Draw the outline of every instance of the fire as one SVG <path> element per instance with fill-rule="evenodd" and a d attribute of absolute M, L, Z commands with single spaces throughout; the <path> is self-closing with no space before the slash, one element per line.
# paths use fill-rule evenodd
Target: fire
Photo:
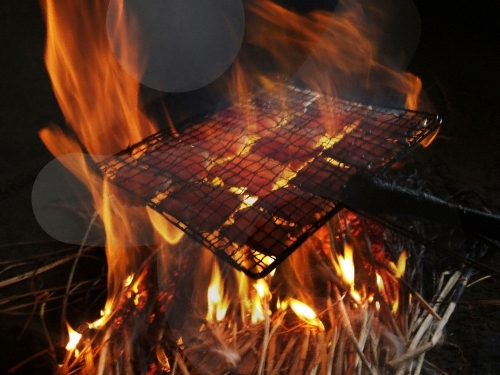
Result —
<path fill-rule="evenodd" d="M 386 301 L 391 307 L 393 314 L 397 314 L 400 303 L 400 295 L 398 279 L 403 277 L 406 269 L 407 257 L 407 250 L 402 250 L 396 262 L 386 261 L 386 265 L 389 272 L 386 270 L 379 270 L 376 274 L 376 283 L 379 291 Z"/>
<path fill-rule="evenodd" d="M 45 0 L 43 4 L 47 22 L 47 45 L 45 59 L 55 94 L 72 132 L 64 132 L 54 127 L 44 129 L 39 136 L 55 156 L 71 153 L 90 152 L 95 160 L 101 155 L 110 155 L 135 143 L 156 131 L 156 126 L 139 109 L 139 83 L 129 76 L 116 59 L 109 44 L 120 47 L 122 60 L 128 61 L 127 68 L 140 72 L 144 57 L 138 55 L 134 36 L 137 32 L 133 17 L 125 17 L 124 1 L 112 0 L 110 4 L 117 12 L 116 24 L 106 28 L 107 1 L 94 0 L 90 2 L 71 0 L 56 5 L 56 0 Z M 362 9 L 353 6 L 334 13 L 318 12 L 303 15 L 292 12 L 270 1 L 256 0 L 246 5 L 249 16 L 247 22 L 248 44 L 269 52 L 285 76 L 291 76 L 302 63 L 295 75 L 313 89 L 333 95 L 358 85 L 360 77 L 367 85 L 366 89 L 379 85 L 393 89 L 405 96 L 407 105 L 415 109 L 421 82 L 409 73 L 399 74 L 376 62 L 377 46 L 369 36 L 372 30 L 363 22 Z M 151 223 L 163 241 L 174 247 L 184 235 L 150 210 L 139 207 L 127 207 L 123 203 L 122 194 L 89 171 L 86 160 L 81 156 L 75 156 L 74 162 L 66 166 L 87 185 L 94 198 L 94 210 L 102 217 L 106 230 L 106 248 L 109 267 L 109 299 L 118 293 L 122 282 L 143 258 L 136 250 L 124 249 L 123 244 L 143 243 L 146 230 L 136 223 Z M 242 50 L 231 70 L 226 74 L 227 82 L 238 100 L 246 98 L 256 78 L 264 87 L 273 86 L 273 80 L 266 74 L 257 70 L 246 50 Z M 337 116 L 329 116 L 329 106 L 318 99 L 327 119 L 328 134 L 318 141 L 317 148 L 340 141 Z M 286 186 L 297 170 L 289 169 L 275 182 L 273 189 Z M 256 197 L 244 196 L 243 207 L 253 206 Z M 342 131 L 347 135 L 357 124 L 350 124 Z M 371 82 L 368 78 L 372 72 L 376 72 L 377 82 Z M 256 125 L 248 120 L 249 128 Z M 352 285 L 352 274 L 347 282 Z"/>
<path fill-rule="evenodd" d="M 406 268 L 407 254 L 406 250 L 403 250 L 400 254 L 398 258 L 396 266 L 395 266 L 393 271 L 396 278 L 401 278 L 404 274 Z"/>
<path fill-rule="evenodd" d="M 156 127 L 138 108 L 139 85 L 121 67 L 111 51 L 106 30 L 106 19 L 107 1 L 84 2 L 73 0 L 62 3 L 52 0 L 42 2 L 45 13 L 47 26 L 47 43 L 45 60 L 55 94 L 71 131 L 63 131 L 54 126 L 42 130 L 39 136 L 55 157 L 71 153 L 75 156 L 64 165 L 86 185 L 93 197 L 94 206 L 88 209 L 97 212 L 103 221 L 106 233 L 106 253 L 108 264 L 108 296 L 107 309 L 113 306 L 113 300 L 122 287 L 123 280 L 141 263 L 142 255 L 130 245 L 149 243 L 151 234 L 144 230 L 144 223 L 148 222 L 147 212 L 141 207 L 126 207 L 120 198 L 116 189 L 95 175 L 89 168 L 83 152 L 91 152 L 93 160 L 98 160 L 99 155 L 110 155 L 142 139 L 155 131 Z M 134 57 L 133 34 L 126 26 L 123 18 L 118 17 L 113 37 L 127 47 L 122 50 Z"/>
<path fill-rule="evenodd" d="M 109 300 L 108 300 L 104 309 L 100 311 L 101 318 L 98 319 L 93 322 L 89 323 L 88 326 L 91 329 L 99 329 L 99 328 L 104 326 L 108 320 L 112 313 L 111 306 Z"/>
<path fill-rule="evenodd" d="M 130 274 L 129 277 L 128 275 L 124 282 L 124 286 L 127 287 L 131 284 L 134 279 L 134 274 Z"/>
<path fill-rule="evenodd" d="M 43 0 L 47 25 L 47 45 L 45 59 L 54 91 L 69 128 L 65 130 L 52 126 L 42 130 L 39 136 L 55 157 L 72 153 L 74 157 L 64 165 L 86 185 L 93 197 L 93 206 L 88 209 L 100 215 L 106 231 L 106 254 L 108 265 L 108 299 L 100 318 L 88 326 L 98 330 L 108 325 L 120 305 L 117 301 L 123 294 L 138 308 L 148 295 L 140 290 L 145 276 L 136 272 L 143 261 L 153 254 L 159 265 L 159 278 L 163 278 L 169 265 L 172 249 L 183 244 L 185 234 L 152 209 L 130 204 L 127 195 L 93 173 L 83 152 L 89 152 L 94 161 L 122 150 L 156 132 L 158 127 L 139 109 L 139 85 L 120 65 L 112 52 L 108 38 L 126 55 L 125 59 L 140 72 L 142 62 L 134 45 L 135 28 L 133 19 L 124 17 L 123 0 L 110 0 L 111 5 L 117 9 L 119 16 L 109 36 L 106 30 L 107 1 Z M 381 87 L 397 91 L 409 108 L 417 108 L 421 81 L 410 73 L 397 73 L 376 61 L 377 46 L 369 36 L 373 30 L 364 23 L 361 7 L 352 7 L 334 14 L 315 12 L 305 15 L 294 13 L 270 1 L 256 0 L 248 3 L 248 44 L 268 52 L 286 78 L 295 78 L 318 92 L 334 95 L 360 90 L 370 92 Z M 234 286 L 224 280 L 218 263 L 214 260 L 208 287 L 205 280 L 196 280 L 197 288 L 203 289 L 203 303 L 207 303 L 206 321 L 216 323 L 228 319 L 233 293 L 237 294 L 243 325 L 258 325 L 265 321 L 269 327 L 271 294 L 273 275 L 259 281 L 251 281 L 241 274 L 236 275 Z M 311 255 L 305 251 L 293 255 L 283 266 L 290 280 L 280 280 L 289 290 L 277 299 L 277 312 L 282 313 L 289 307 L 305 323 L 324 332 L 325 326 L 311 307 L 315 291 L 313 277 L 305 272 L 313 263 L 305 258 Z M 272 87 L 274 79 L 258 70 L 247 52 L 243 50 L 221 85 L 229 86 L 236 100 L 246 100 L 256 80 L 264 87 Z M 345 135 L 355 130 L 359 123 L 346 124 L 341 130 L 337 114 L 332 114 L 328 104 L 319 97 L 318 104 L 324 116 L 327 133 L 321 136 L 313 146 L 319 149 L 334 146 Z M 352 246 L 348 245 L 332 262 L 334 269 L 357 302 L 362 301 L 363 288 L 356 289 L 356 272 Z M 251 114 L 242 114 L 249 133 L 247 143 L 238 149 L 239 153 L 249 152 L 256 139 L 251 130 L 257 126 Z M 282 175 L 273 182 L 272 190 L 286 187 L 300 168 L 287 166 Z M 242 198 L 241 209 L 253 206 L 259 197 L 247 193 L 245 186 L 228 187 Z M 388 261 L 388 268 L 396 280 L 404 275 L 407 255 L 404 250 L 395 264 Z M 381 293 L 388 296 L 387 270 L 383 276 L 377 273 L 376 282 Z M 70 339 L 66 350 L 74 350 L 82 336 L 68 327 Z M 169 358 L 159 345 L 155 350 L 161 365 L 169 369 Z M 276 261 L 268 255 L 255 253 L 264 264 Z M 327 162 L 342 168 L 349 167 L 330 157 Z M 398 294 L 391 301 L 394 312 L 398 310 L 399 298 Z M 210 184 L 221 185 L 225 182 L 217 177 Z M 285 125 L 282 118 L 277 118 L 275 124 Z M 156 250 L 141 245 L 157 244 Z M 289 111 L 283 98 L 284 114 Z M 370 80 L 371 75 L 377 76 L 377 82 Z M 295 295 L 298 299 L 285 297 Z"/>
<path fill-rule="evenodd" d="M 82 335 L 74 330 L 72 328 L 69 324 L 65 324 L 67 325 L 68 334 L 69 336 L 69 340 L 66 346 L 66 350 L 71 351 L 75 350 L 82 337 Z"/>
<path fill-rule="evenodd" d="M 251 324 L 256 324 L 265 320 L 265 314 L 268 309 L 267 304 L 271 297 L 271 295 L 267 281 L 264 279 L 260 279 L 254 283 L 253 287 L 256 293 L 253 293 L 252 301 Z"/>
<path fill-rule="evenodd" d="M 376 274 L 376 281 L 379 291 L 382 292 L 384 291 L 384 282 L 382 278 L 378 272 Z"/>
<path fill-rule="evenodd" d="M 342 2 L 333 13 L 317 11 L 306 15 L 297 14 L 272 2 L 264 0 L 254 0 L 248 6 L 251 16 L 247 21 L 250 43 L 268 51 L 277 62 L 283 74 L 293 75 L 318 92 L 326 92 L 333 96 L 351 94 L 362 89 L 366 92 L 382 87 L 388 88 L 399 92 L 405 96 L 405 103 L 408 108 L 415 109 L 418 104 L 418 99 L 421 88 L 421 81 L 415 76 L 409 73 L 399 73 L 376 61 L 379 50 L 376 25 L 370 25 L 365 20 L 367 16 L 380 10 L 363 7 L 359 4 L 349 4 Z M 370 76 L 378 79 L 370 80 Z"/>
<path fill-rule="evenodd" d="M 45 58 L 55 94 L 66 119 L 87 151 L 95 155 L 110 155 L 154 132 L 155 127 L 138 109 L 138 83 L 134 80 L 121 68 L 110 47 L 106 30 L 106 13 L 108 4 L 104 1 L 94 1 L 83 3 L 75 0 L 65 1 L 64 6 L 53 0 L 46 0 L 44 4 L 47 23 L 47 46 Z M 123 45 L 122 52 L 130 55 L 129 60 L 138 62 L 139 57 L 135 55 L 134 41 L 133 36 L 136 32 L 132 25 L 126 23 L 122 9 L 119 11 L 118 24 L 113 28 L 117 32 L 111 36 L 117 44 Z M 115 3 L 123 5 L 120 1 L 112 0 Z"/>
<path fill-rule="evenodd" d="M 353 258 L 353 247 L 347 243 L 344 247 L 344 255 L 336 254 L 337 261 L 334 262 L 334 266 L 338 273 L 342 278 L 345 283 L 349 286 L 349 292 L 351 297 L 358 303 L 362 301 L 361 294 L 355 288 L 355 268 Z"/>
<path fill-rule="evenodd" d="M 344 257 L 340 254 L 337 255 L 339 266 L 339 272 L 342 276 L 344 280 L 352 289 L 354 285 L 355 273 L 353 258 L 353 250 L 350 245 L 346 245 L 344 249 Z"/>
<path fill-rule="evenodd" d="M 257 201 L 258 197 L 249 195 L 244 195 L 243 201 L 242 204 L 242 208 L 246 208 L 251 206 Z"/>
<path fill-rule="evenodd" d="M 225 318 L 227 310 L 229 306 L 229 301 L 224 292 L 224 284 L 221 275 L 220 269 L 217 263 L 215 261 L 212 270 L 212 274 L 210 283 L 208 287 L 207 294 L 208 309 L 206 317 L 207 321 L 213 323 L 222 321 Z"/>
<path fill-rule="evenodd" d="M 308 324 L 318 328 L 322 331 L 324 331 L 324 327 L 323 323 L 319 319 L 313 309 L 304 303 L 298 300 L 289 297 L 288 303 L 290 307 L 298 317 Z"/>
<path fill-rule="evenodd" d="M 147 212 L 149 219 L 156 231 L 167 243 L 171 245 L 175 245 L 179 243 L 184 236 L 186 234 L 168 221 L 156 211 L 148 207 L 147 208 Z"/>

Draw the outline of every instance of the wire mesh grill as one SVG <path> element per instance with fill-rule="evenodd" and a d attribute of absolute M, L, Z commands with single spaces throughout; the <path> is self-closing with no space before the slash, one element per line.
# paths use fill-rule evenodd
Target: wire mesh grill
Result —
<path fill-rule="evenodd" d="M 280 263 L 330 218 L 342 208 L 341 198 L 342 191 L 350 176 L 357 172 L 374 173 L 390 165 L 417 143 L 437 129 L 440 119 L 435 115 L 407 110 L 377 107 L 340 99 L 321 96 L 314 92 L 287 86 L 274 91 L 260 92 L 250 101 L 232 106 L 205 118 L 184 123 L 175 135 L 159 132 L 97 165 L 98 169 L 116 185 L 138 197 L 191 237 L 238 269 L 253 277 L 265 276 Z"/>

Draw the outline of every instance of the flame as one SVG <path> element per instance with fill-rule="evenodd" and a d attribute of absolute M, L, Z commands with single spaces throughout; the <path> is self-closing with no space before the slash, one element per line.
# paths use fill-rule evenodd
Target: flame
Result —
<path fill-rule="evenodd" d="M 276 309 L 279 311 L 285 311 L 288 307 L 288 300 L 286 299 L 282 301 L 281 300 L 278 296 L 278 298 L 276 304 Z"/>
<path fill-rule="evenodd" d="M 61 4 L 54 0 L 47 0 L 43 3 L 47 22 L 47 46 L 45 56 L 46 65 L 49 72 L 56 97 L 68 123 L 88 152 L 98 155 L 109 155 L 117 152 L 129 145 L 137 142 L 153 132 L 156 127 L 137 109 L 139 84 L 126 73 L 116 59 L 111 49 L 106 30 L 106 17 L 108 5 L 106 1 L 97 1 L 83 2 L 76 0 L 69 0 Z M 111 5 L 117 6 L 119 16 L 112 36 L 113 42 L 122 45 L 121 52 L 129 55 L 127 60 L 138 62 L 133 36 L 135 32 L 133 22 L 126 23 L 121 0 L 111 0 Z"/>
<path fill-rule="evenodd" d="M 229 301 L 224 292 L 224 284 L 221 275 L 220 267 L 218 266 L 217 262 L 214 262 L 211 279 L 207 292 L 208 309 L 206 317 L 207 321 L 213 323 L 222 321 L 224 319 L 229 306 Z"/>
<path fill-rule="evenodd" d="M 91 171 L 83 152 L 89 152 L 94 160 L 98 160 L 100 155 L 110 155 L 140 140 L 154 132 L 156 128 L 138 108 L 139 83 L 133 80 L 122 68 L 114 56 L 109 44 L 106 28 L 107 2 L 95 0 L 88 2 L 73 0 L 58 2 L 54 0 L 46 0 L 41 3 L 45 13 L 47 28 L 47 40 L 45 60 L 55 94 L 70 130 L 64 131 L 54 126 L 43 129 L 40 133 L 41 139 L 55 157 L 73 152 L 74 158 L 64 165 L 86 185 L 93 197 L 94 207 L 89 207 L 89 211 L 95 211 L 100 215 L 106 231 L 106 254 L 108 265 L 108 299 L 105 310 L 111 309 L 115 297 L 121 289 L 123 280 L 141 263 L 142 256 L 139 252 L 127 245 L 144 244 L 144 238 L 151 235 L 144 230 L 144 223 L 148 222 L 148 216 L 143 207 L 128 207 L 124 205 L 118 190 L 104 182 Z M 133 43 L 133 21 L 126 25 L 124 17 L 118 17 L 111 37 L 114 42 L 123 45 L 122 52 L 129 54 L 129 60 L 136 60 Z M 112 0 L 113 5 L 120 9 L 120 1 Z"/>
<path fill-rule="evenodd" d="M 257 200 L 258 198 L 257 196 L 245 195 L 244 196 L 243 201 L 241 207 L 242 209 L 245 208 L 252 206 Z"/>
<path fill-rule="evenodd" d="M 394 313 L 392 314 L 396 314 L 399 308 L 399 294 L 400 293 L 396 294 L 396 297 L 392 305 L 392 309 L 390 310 Z"/>
<path fill-rule="evenodd" d="M 308 324 L 314 326 L 318 328 L 322 331 L 324 331 L 324 325 L 317 316 L 313 309 L 304 303 L 298 300 L 292 298 L 288 298 L 288 303 L 290 307 L 299 318 Z"/>
<path fill-rule="evenodd" d="M 352 288 L 354 287 L 355 275 L 355 271 L 353 259 L 353 251 L 352 246 L 346 245 L 344 248 L 344 256 L 337 254 L 338 263 L 338 267 L 339 267 L 338 271 L 341 275 L 344 281 Z"/>
<path fill-rule="evenodd" d="M 350 94 L 358 92 L 378 92 L 381 88 L 393 90 L 404 96 L 406 107 L 416 110 L 422 85 L 419 78 L 410 73 L 402 73 L 391 69 L 376 59 L 379 54 L 378 37 L 381 31 L 376 29 L 377 25 L 365 21 L 381 10 L 374 7 L 363 6 L 358 3 L 350 3 L 342 0 L 333 13 L 322 11 L 317 11 L 306 14 L 298 14 L 284 8 L 268 0 L 255 0 L 246 5 L 251 16 L 247 18 L 248 42 L 265 50 L 275 59 L 281 74 L 296 77 L 318 92 L 325 92 L 333 96 Z M 269 84 L 269 80 L 264 77 L 260 77 L 263 84 Z"/>
<path fill-rule="evenodd" d="M 140 303 L 139 283 L 144 279 L 131 277 L 144 258 L 143 252 L 136 245 L 155 231 L 160 242 L 168 247 L 178 245 L 185 235 L 150 208 L 125 206 L 122 192 L 102 180 L 89 169 L 87 160 L 82 152 L 89 152 L 94 162 L 102 155 L 111 155 L 153 134 L 158 129 L 139 109 L 139 85 L 120 65 L 112 52 L 108 38 L 120 49 L 131 68 L 141 71 L 141 62 L 134 46 L 136 29 L 133 17 L 125 17 L 122 0 L 110 0 L 108 5 L 115 8 L 120 15 L 109 36 L 106 30 L 106 17 L 108 1 L 42 0 L 47 23 L 47 42 L 45 60 L 55 94 L 69 128 L 65 130 L 52 126 L 42 130 L 39 135 L 46 146 L 55 157 L 73 152 L 76 156 L 64 165 L 87 186 L 93 197 L 93 206 L 88 209 L 99 214 L 106 229 L 106 254 L 108 265 L 108 298 L 100 319 L 88 325 L 92 328 L 100 328 L 108 322 L 115 309 L 114 300 L 123 287 L 127 288 L 136 305 Z M 279 70 L 286 79 L 293 76 L 314 90 L 334 96 L 352 91 L 371 91 L 381 87 L 395 90 L 403 97 L 408 108 L 417 109 L 421 81 L 411 74 L 395 72 L 376 60 L 377 48 L 371 35 L 377 34 L 362 21 L 364 9 L 354 6 L 335 13 L 317 12 L 302 14 L 294 13 L 268 0 L 252 0 L 246 5 L 250 16 L 247 23 L 248 45 L 267 51 L 279 65 Z M 224 84 L 230 87 L 235 100 L 246 100 L 257 80 L 264 87 L 274 87 L 272 78 L 259 70 L 247 52 L 243 51 L 226 75 L 228 79 Z M 254 324 L 265 319 L 263 311 L 270 298 L 270 279 L 250 283 L 242 274 L 238 286 L 241 302 L 242 318 Z M 224 320 L 230 305 L 218 265 L 214 265 L 207 293 L 208 308 L 206 318 L 210 323 Z M 324 148 L 332 146 L 357 127 L 359 123 L 350 124 L 339 129 L 339 122 L 327 103 L 319 97 L 318 104 L 323 114 L 327 133 L 318 140 L 315 147 Z M 296 251 L 286 267 L 292 274 L 289 288 L 309 303 L 307 293 L 314 291 L 312 278 L 302 271 L 307 268 L 306 256 Z M 346 245 L 344 256 L 338 255 L 336 269 L 351 290 L 351 294 L 358 302 L 362 298 L 354 288 L 355 276 L 352 248 Z M 309 305 L 294 299 L 287 299 L 279 303 L 278 311 L 289 307 L 306 323 L 324 330 L 323 325 Z M 257 127 L 254 114 L 244 113 L 240 116 L 247 122 L 248 140 L 239 152 L 248 152 L 257 139 L 251 130 Z M 274 184 L 273 189 L 285 187 L 298 171 L 288 167 Z M 390 268 L 396 278 L 403 277 L 406 260 L 406 251 Z M 258 198 L 247 194 L 244 187 L 235 187 L 243 197 L 242 208 L 252 206 Z M 262 253 L 262 261 L 267 264 L 276 260 Z M 166 251 L 161 251 L 162 266 L 167 265 Z M 328 159 L 331 164 L 344 168 L 336 159 Z M 284 118 L 270 119 L 283 126 Z M 142 223 L 150 223 L 149 234 Z M 213 184 L 223 184 L 222 180 L 214 179 Z M 287 113 L 284 97 L 283 112 Z"/>
<path fill-rule="evenodd" d="M 383 292 L 384 290 L 384 282 L 381 275 L 377 272 L 376 275 L 376 280 L 377 286 L 380 292 Z"/>
<path fill-rule="evenodd" d="M 349 293 L 351 298 L 357 303 L 361 303 L 365 294 L 365 286 L 363 285 L 361 289 L 361 292 L 355 289 L 355 268 L 353 258 L 353 247 L 349 244 L 345 244 L 344 249 L 344 255 L 338 254 L 337 252 L 336 256 L 337 260 L 333 263 L 335 268 L 337 272 L 341 277 L 344 282 L 349 286 Z"/>
<path fill-rule="evenodd" d="M 249 297 L 249 283 L 250 285 L 249 278 L 243 273 L 235 270 L 235 276 L 237 281 L 238 289 L 237 296 L 240 306 L 241 320 L 246 323 L 248 316 L 253 317 L 252 310 L 252 303 Z"/>
<path fill-rule="evenodd" d="M 134 275 L 133 273 L 128 276 L 127 277 L 124 282 L 124 286 L 127 287 L 131 284 L 134 279 Z"/>
<path fill-rule="evenodd" d="M 406 250 L 403 250 L 398 258 L 397 264 L 396 267 L 396 271 L 395 276 L 398 278 L 402 277 L 404 274 L 406 267 L 407 254 Z"/>
<path fill-rule="evenodd" d="M 265 320 L 265 311 L 269 310 L 267 305 L 272 297 L 269 287 L 272 275 L 265 278 L 254 281 L 249 279 L 244 273 L 235 270 L 238 285 L 237 302 L 239 304 L 241 311 L 241 318 L 244 323 L 257 324 Z"/>
<path fill-rule="evenodd" d="M 389 305 L 393 313 L 396 314 L 399 308 L 400 302 L 400 293 L 398 280 L 404 275 L 406 269 L 407 251 L 404 249 L 400 254 L 396 263 L 389 261 L 386 262 L 388 270 L 380 270 L 384 277 L 378 272 L 376 272 L 376 280 L 377 286 L 381 294 Z"/>
<path fill-rule="evenodd" d="M 399 278 L 401 278 L 404 274 L 406 267 L 407 254 L 406 250 L 403 250 L 400 254 L 396 263 L 395 265 L 392 261 L 388 261 L 388 266 L 392 273 L 394 277 Z"/>
<path fill-rule="evenodd" d="M 171 245 L 175 245 L 179 243 L 183 237 L 184 237 L 185 233 L 175 226 L 169 221 L 164 218 L 161 214 L 154 210 L 149 207 L 146 207 L 147 212 L 149 219 L 156 231 L 167 243 Z"/>
<path fill-rule="evenodd" d="M 169 360 L 163 348 L 159 345 L 157 345 L 156 348 L 156 357 L 158 361 L 158 363 L 162 366 L 162 370 L 167 373 L 171 372 L 171 368 Z"/>
<path fill-rule="evenodd" d="M 90 329 L 97 329 L 104 326 L 110 317 L 112 313 L 111 299 L 106 302 L 106 307 L 102 310 L 100 312 L 101 318 L 100 318 L 95 321 L 87 324 Z"/>
<path fill-rule="evenodd" d="M 250 320 L 252 324 L 256 324 L 260 322 L 265 320 L 265 311 L 267 310 L 264 305 L 268 303 L 272 296 L 269 290 L 268 282 L 264 279 L 259 279 L 252 285 L 256 293 L 253 293 L 252 300 L 252 305 L 251 320 Z"/>
<path fill-rule="evenodd" d="M 71 351 L 75 350 L 82 336 L 81 334 L 72 329 L 72 327 L 67 323 L 66 322 L 67 330 L 68 330 L 69 340 L 66 346 L 66 350 Z"/>

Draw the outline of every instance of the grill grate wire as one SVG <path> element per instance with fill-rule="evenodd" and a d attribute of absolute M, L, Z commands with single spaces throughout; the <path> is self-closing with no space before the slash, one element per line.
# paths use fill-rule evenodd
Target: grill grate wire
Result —
<path fill-rule="evenodd" d="M 342 208 L 341 196 L 348 179 L 355 173 L 378 173 L 392 164 L 425 138 L 437 130 L 441 120 L 437 115 L 403 109 L 379 107 L 342 99 L 322 96 L 312 91 L 290 86 L 285 86 L 272 91 L 260 91 L 248 102 L 233 105 L 209 116 L 184 123 L 174 135 L 161 131 L 96 165 L 97 169 L 112 182 L 161 214 L 170 222 L 237 269 L 256 279 L 267 275 Z"/>

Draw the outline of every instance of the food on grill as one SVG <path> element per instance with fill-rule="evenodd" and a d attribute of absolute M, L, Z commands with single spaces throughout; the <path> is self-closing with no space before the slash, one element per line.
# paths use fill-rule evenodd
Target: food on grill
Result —
<path fill-rule="evenodd" d="M 241 202 L 238 196 L 223 188 L 216 188 L 202 184 L 183 187 L 166 198 L 159 203 L 158 207 L 188 225 L 199 231 L 212 231 L 220 226 L 229 216 L 239 206 Z"/>
<path fill-rule="evenodd" d="M 99 164 L 98 169 L 115 183 L 140 198 L 143 204 L 148 204 L 209 249 L 254 278 L 266 275 L 301 243 L 343 206 L 344 188 L 352 175 L 359 172 L 370 175 L 386 167 L 424 138 L 435 131 L 441 120 L 435 115 L 407 110 L 376 107 L 345 100 L 325 97 L 311 91 L 289 86 L 281 86 L 276 90 L 260 90 L 253 98 L 231 106 L 203 119 L 197 118 L 180 125 L 176 134 L 161 131 Z M 273 264 L 262 264 L 262 253 L 276 257 Z"/>
<path fill-rule="evenodd" d="M 334 208 L 334 205 L 319 197 L 302 191 L 298 189 L 294 189 L 287 187 L 278 189 L 256 201 L 255 205 L 263 208 L 270 214 L 284 219 L 292 223 L 296 223 L 300 226 L 305 226 L 314 224 L 317 220 L 327 212 Z"/>
<path fill-rule="evenodd" d="M 367 168 L 369 169 L 383 166 L 397 154 L 396 150 L 400 150 L 404 145 L 397 144 L 399 142 L 365 132 L 359 131 L 353 131 L 345 136 L 342 140 L 331 148 L 324 151 L 323 155 L 332 157 L 340 161 L 350 165 Z"/>
<path fill-rule="evenodd" d="M 113 180 L 115 184 L 128 191 L 137 195 L 142 199 L 147 201 L 155 196 L 160 192 L 165 191 L 170 187 L 172 181 L 170 177 L 152 170 L 142 169 L 136 166 L 130 165 L 125 165 L 118 170 Z"/>
<path fill-rule="evenodd" d="M 286 250 L 286 242 L 288 233 L 291 229 L 285 226 L 279 225 L 274 222 L 269 214 L 261 211 L 254 207 L 250 207 L 237 212 L 234 218 L 234 223 L 228 226 L 224 226 L 221 230 L 221 234 L 240 245 L 247 245 L 256 250 L 264 254 L 269 255 L 278 256 Z"/>
<path fill-rule="evenodd" d="M 257 117 L 253 116 L 247 121 L 246 126 L 246 130 L 250 133 L 248 134 L 256 135 L 260 137 L 266 137 L 273 134 L 272 132 L 275 127 L 283 120 L 283 117 L 277 116 L 263 116 L 261 115 Z"/>
<path fill-rule="evenodd" d="M 310 193 L 335 201 L 339 201 L 341 193 L 350 176 L 356 172 L 356 168 L 339 165 L 337 166 L 330 164 L 326 158 L 319 157 L 302 169 L 290 182 L 292 184 Z"/>
<path fill-rule="evenodd" d="M 248 192 L 254 195 L 261 196 L 271 192 L 274 182 L 279 179 L 285 168 L 274 160 L 270 159 L 254 154 L 248 154 L 241 156 L 237 156 L 230 160 L 214 166 L 208 172 L 211 177 L 220 179 L 224 182 L 225 186 L 242 187 L 246 187 Z"/>
<path fill-rule="evenodd" d="M 278 125 L 284 118 L 280 111 L 273 111 L 269 108 L 264 111 L 247 111 L 230 107 L 222 110 L 217 113 L 210 122 L 206 124 L 209 128 L 223 130 L 232 129 L 244 130 L 246 134 L 251 135 L 266 136 L 268 130 Z M 210 136 L 210 134 L 205 135 Z"/>
<path fill-rule="evenodd" d="M 298 169 L 303 163 L 303 162 L 316 156 L 320 153 L 320 149 L 315 149 L 316 144 L 322 133 L 320 128 L 310 129 L 299 128 L 293 125 L 288 124 L 274 129 L 270 133 L 271 137 L 264 137 L 258 140 L 252 148 L 251 152 L 264 157 L 275 159 L 286 165 L 289 165 L 292 170 Z"/>
<path fill-rule="evenodd" d="M 192 179 L 197 180 L 206 176 L 206 172 L 209 162 L 209 152 L 195 145 L 189 144 L 167 144 L 146 153 L 140 158 L 141 162 L 159 170 L 166 172 L 177 178 L 186 181 Z"/>
<path fill-rule="evenodd" d="M 238 155 L 246 145 L 248 141 L 248 136 L 242 132 L 234 130 L 235 131 L 218 131 L 210 134 L 210 137 L 202 138 L 195 142 L 195 146 L 208 150 L 212 154 L 216 154 L 222 157 L 228 157 Z"/>

